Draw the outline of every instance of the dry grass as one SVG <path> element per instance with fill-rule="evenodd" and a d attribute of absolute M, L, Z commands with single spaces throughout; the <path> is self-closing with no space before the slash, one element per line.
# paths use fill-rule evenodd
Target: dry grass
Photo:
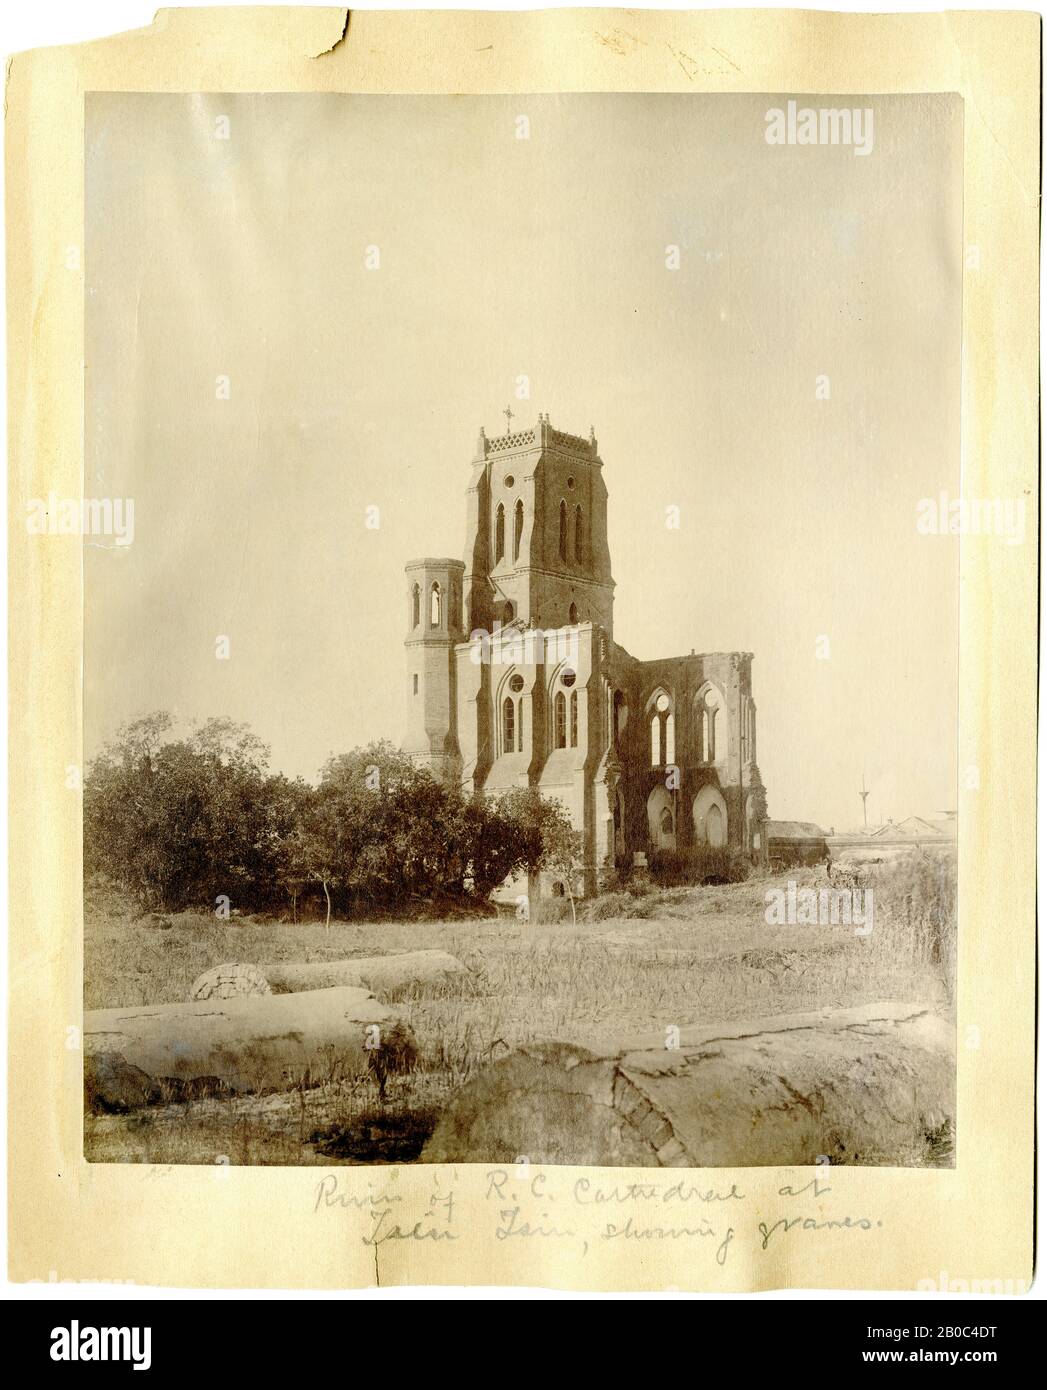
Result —
<path fill-rule="evenodd" d="M 892 1000 L 950 1010 L 955 955 L 955 884 L 952 868 L 914 856 L 855 872 L 844 881 L 875 891 L 875 928 L 866 938 L 846 926 L 769 926 L 765 919 L 766 892 L 786 885 L 789 874 L 718 887 L 664 890 L 636 900 L 636 915 L 553 926 L 490 918 L 476 921 L 389 923 L 288 924 L 176 914 L 167 929 L 111 911 L 89 913 L 85 935 L 86 1008 L 184 1000 L 196 974 L 225 961 L 319 960 L 431 947 L 450 951 L 472 967 L 472 973 L 434 986 L 414 986 L 385 997 L 402 1009 L 420 1045 L 416 1069 L 392 1083 L 385 1105 L 377 1114 L 377 1087 L 370 1078 L 259 1100 L 201 1101 L 136 1118 L 108 1117 L 87 1121 L 89 1157 L 100 1161 L 213 1162 L 222 1154 L 234 1163 L 410 1161 L 447 1098 L 487 1062 L 522 1042 L 558 1037 L 590 1042 L 662 1032 L 668 1027 Z M 827 887 L 824 869 L 793 871 L 798 886 Z"/>

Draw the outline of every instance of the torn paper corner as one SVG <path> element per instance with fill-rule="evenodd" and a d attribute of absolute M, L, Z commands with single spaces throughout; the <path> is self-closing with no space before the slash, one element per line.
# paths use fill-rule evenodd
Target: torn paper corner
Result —
<path fill-rule="evenodd" d="M 229 31 L 243 33 L 247 46 L 272 40 L 284 43 L 290 40 L 301 57 L 321 58 L 336 49 L 348 33 L 351 11 L 345 7 L 298 6 L 294 7 L 267 6 L 263 7 L 244 6 L 237 9 L 218 9 L 208 12 Z M 152 27 L 157 32 L 168 32 L 199 23 L 192 17 L 200 13 L 181 7 L 161 7 L 155 11 Z"/>
<path fill-rule="evenodd" d="M 322 46 L 315 47 L 311 46 L 306 50 L 306 56 L 314 58 L 322 57 L 336 49 L 345 38 L 348 32 L 351 12 L 350 8 L 336 9 L 332 8 L 313 12 L 324 17 L 319 27 L 329 32 L 327 41 L 321 39 Z"/>

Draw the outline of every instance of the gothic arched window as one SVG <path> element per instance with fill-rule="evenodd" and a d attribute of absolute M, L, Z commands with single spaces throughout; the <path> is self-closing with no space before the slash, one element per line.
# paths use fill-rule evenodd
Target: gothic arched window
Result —
<path fill-rule="evenodd" d="M 500 562 L 504 556 L 505 544 L 505 507 L 500 503 L 497 508 L 496 519 L 495 550 L 495 559 L 496 563 Z"/>
<path fill-rule="evenodd" d="M 576 747 L 578 742 L 578 710 L 577 691 L 572 691 L 570 698 L 570 747 Z"/>
<path fill-rule="evenodd" d="M 439 583 L 434 581 L 431 588 L 430 599 L 430 623 L 432 627 L 439 627 L 441 624 L 441 616 L 442 602 L 441 591 Z"/>
<path fill-rule="evenodd" d="M 578 621 L 578 612 L 576 604 L 572 602 L 569 609 L 569 623 L 574 626 Z"/>
<path fill-rule="evenodd" d="M 556 749 L 566 748 L 567 744 L 566 734 L 567 720 L 567 713 L 566 698 L 563 691 L 559 691 L 556 696 L 554 704 L 555 744 Z"/>
<path fill-rule="evenodd" d="M 698 737 L 700 758 L 703 763 L 714 763 L 719 757 L 718 743 L 721 736 L 722 712 L 722 698 L 716 688 L 710 684 L 699 696 L 698 721 Z"/>
<path fill-rule="evenodd" d="M 412 627 L 418 627 L 420 620 L 420 613 L 421 593 L 420 586 L 416 583 L 413 588 Z"/>
<path fill-rule="evenodd" d="M 518 500 L 515 507 L 514 516 L 513 558 L 514 562 L 519 559 L 523 528 L 524 516 L 523 500 Z"/>
<path fill-rule="evenodd" d="M 503 724 L 502 751 L 505 753 L 514 752 L 516 744 L 516 733 L 515 704 L 512 698 L 506 697 L 503 704 Z"/>
<path fill-rule="evenodd" d="M 578 505 L 575 510 L 575 524 L 574 547 L 575 560 L 580 562 L 584 559 L 585 547 L 584 527 L 582 507 Z"/>
<path fill-rule="evenodd" d="M 675 758 L 675 743 L 674 720 L 669 696 L 662 690 L 655 696 L 650 722 L 651 746 L 651 765 L 655 767 L 671 765 Z"/>
<path fill-rule="evenodd" d="M 568 556 L 568 516 L 566 503 L 561 500 L 559 514 L 559 558 L 566 563 Z"/>

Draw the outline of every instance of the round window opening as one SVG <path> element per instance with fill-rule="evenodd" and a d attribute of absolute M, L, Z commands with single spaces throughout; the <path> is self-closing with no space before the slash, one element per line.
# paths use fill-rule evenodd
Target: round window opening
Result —
<path fill-rule="evenodd" d="M 510 474 L 505 477 L 504 484 L 505 488 L 511 488 L 514 486 L 515 480 L 514 476 Z"/>
<path fill-rule="evenodd" d="M 520 693 L 524 685 L 524 681 L 521 675 L 517 674 L 511 677 L 509 684 L 510 690 L 514 693 Z"/>
<path fill-rule="evenodd" d="M 663 713 L 668 710 L 670 702 L 668 696 L 663 693 L 657 698 L 656 707 L 659 712 Z"/>
<path fill-rule="evenodd" d="M 575 486 L 575 480 L 573 476 L 567 479 L 567 488 L 573 490 Z"/>
<path fill-rule="evenodd" d="M 562 685 L 568 688 L 572 687 L 575 683 L 576 679 L 576 673 L 570 669 L 566 669 L 561 676 L 561 681 Z"/>

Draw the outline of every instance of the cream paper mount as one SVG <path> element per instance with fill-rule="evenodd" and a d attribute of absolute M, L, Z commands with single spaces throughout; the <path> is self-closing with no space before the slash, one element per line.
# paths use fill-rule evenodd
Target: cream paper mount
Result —
<path fill-rule="evenodd" d="M 161 9 L 150 27 L 81 46 L 34 51 L 9 60 L 7 87 L 10 594 L 11 604 L 10 1272 L 13 1279 L 203 1286 L 340 1288 L 385 1284 L 512 1284 L 584 1289 L 751 1291 L 784 1287 L 1021 1291 L 1031 1281 L 1033 1201 L 1034 882 L 1038 384 L 1037 371 L 1040 22 L 1035 14 L 842 15 L 801 11 L 385 13 L 313 8 Z M 785 137 L 797 129 L 788 102 L 846 93 L 855 109 L 894 96 L 941 96 L 962 106 L 962 247 L 947 248 L 962 270 L 962 377 L 955 433 L 961 444 L 963 497 L 1025 500 L 1024 544 L 959 537 L 958 713 L 959 925 L 955 978 L 956 1101 L 953 1163 L 936 1167 L 808 1165 L 652 1168 L 543 1165 L 520 1153 L 489 1161 L 363 1166 L 240 1166 L 235 1162 L 89 1162 L 85 1156 L 82 800 L 77 772 L 98 749 L 84 742 L 85 551 L 79 539 L 26 525 L 34 499 L 90 497 L 94 485 L 85 472 L 85 368 L 136 350 L 134 339 L 88 353 L 84 319 L 94 248 L 85 246 L 85 112 L 118 94 L 164 94 L 167 101 L 271 93 L 337 96 L 554 97 L 558 94 L 771 94 L 782 107 Z M 245 206 L 240 271 L 264 259 Z M 191 523 L 174 512 L 163 543 L 176 562 Z M 552 421 L 573 433 L 591 422 Z M 109 245 L 130 233 L 114 223 Z"/>

